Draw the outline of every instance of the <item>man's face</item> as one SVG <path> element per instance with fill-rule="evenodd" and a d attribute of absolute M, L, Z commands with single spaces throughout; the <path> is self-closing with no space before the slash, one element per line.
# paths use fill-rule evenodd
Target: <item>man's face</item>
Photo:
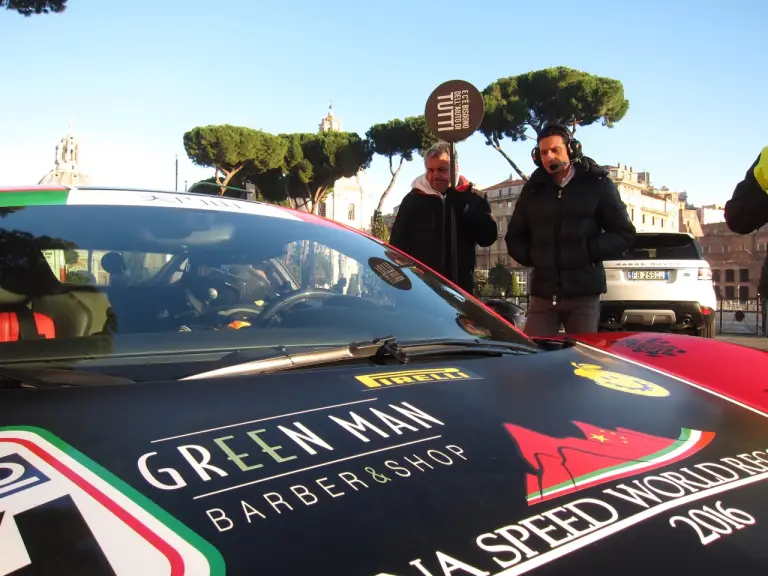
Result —
<path fill-rule="evenodd" d="M 428 157 L 426 160 L 426 177 L 432 189 L 440 193 L 444 193 L 450 185 L 450 159 L 449 154 L 443 154 L 438 157 Z M 458 165 L 456 169 L 458 173 Z"/>
<path fill-rule="evenodd" d="M 539 144 L 540 156 L 544 169 L 551 174 L 567 170 L 569 160 L 566 146 L 564 138 L 559 135 L 552 135 L 542 139 Z M 553 169 L 553 164 L 559 164 Z"/>

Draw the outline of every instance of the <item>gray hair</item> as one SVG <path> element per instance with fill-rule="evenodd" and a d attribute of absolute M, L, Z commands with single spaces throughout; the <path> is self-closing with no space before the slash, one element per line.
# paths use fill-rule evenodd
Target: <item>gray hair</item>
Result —
<path fill-rule="evenodd" d="M 450 159 L 450 143 L 443 141 L 438 141 L 429 148 L 424 155 L 424 159 L 425 163 L 429 158 L 434 157 L 438 158 L 444 155 L 448 156 Z M 458 165 L 458 154 L 454 149 L 454 163 Z"/>

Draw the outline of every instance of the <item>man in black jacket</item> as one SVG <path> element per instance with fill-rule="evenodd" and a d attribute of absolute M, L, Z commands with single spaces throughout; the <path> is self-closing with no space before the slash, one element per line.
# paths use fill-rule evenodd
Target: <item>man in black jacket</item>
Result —
<path fill-rule="evenodd" d="M 600 308 L 600 295 L 607 291 L 603 261 L 620 257 L 633 243 L 636 232 L 617 189 L 606 172 L 581 154 L 581 145 L 573 139 L 567 127 L 555 124 L 545 127 L 538 136 L 538 146 L 533 150 L 534 161 L 538 167 L 524 187 L 514 209 L 505 239 L 510 256 L 520 264 L 533 269 L 529 283 L 531 296 L 526 323 L 526 332 L 532 336 L 552 336 L 557 334 L 562 324 L 568 334 L 589 333 L 598 331 Z"/>
<path fill-rule="evenodd" d="M 725 205 L 725 219 L 728 226 L 732 231 L 738 234 L 748 234 L 755 231 L 768 223 L 768 146 L 766 146 L 747 172 L 744 179 L 736 185 L 732 198 Z"/>
<path fill-rule="evenodd" d="M 768 224 L 768 146 L 766 146 L 747 172 L 744 179 L 737 184 L 732 197 L 725 205 L 725 219 L 728 226 L 732 231 L 738 234 L 749 234 Z M 764 290 L 763 284 L 768 273 L 768 256 L 766 259 L 761 277 L 761 286 Z M 766 293 L 761 293 L 762 298 L 768 297 Z"/>
<path fill-rule="evenodd" d="M 489 203 L 474 190 L 471 183 L 463 177 L 459 177 L 456 188 L 451 188 L 450 173 L 450 144 L 439 141 L 425 153 L 426 172 L 412 183 L 412 189 L 402 201 L 392 228 L 390 244 L 408 254 L 452 281 L 470 294 L 473 292 L 477 245 L 488 247 L 498 239 L 498 227 L 492 215 Z M 455 156 L 456 170 L 458 174 L 458 162 Z"/>

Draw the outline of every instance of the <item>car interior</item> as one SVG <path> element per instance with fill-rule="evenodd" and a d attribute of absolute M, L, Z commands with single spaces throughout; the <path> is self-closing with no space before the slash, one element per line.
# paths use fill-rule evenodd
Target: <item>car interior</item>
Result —
<path fill-rule="evenodd" d="M 475 338 L 477 333 L 466 326 L 478 326 L 493 339 L 527 342 L 527 338 L 448 287 L 442 281 L 386 247 L 341 229 L 246 215 L 159 208 L 126 207 L 119 210 L 106 206 L 35 206 L 16 211 L 4 217 L 0 231 L 0 363 L 46 362 L 79 363 L 121 358 L 120 363 L 152 356 L 152 363 L 173 362 L 170 357 L 220 356 L 240 350 L 270 349 L 273 355 L 275 346 L 329 346 L 393 335 L 403 341 L 442 338 Z M 387 274 L 376 270 L 372 262 L 388 262 Z M 393 273 L 401 277 L 403 285 L 386 276 Z"/>

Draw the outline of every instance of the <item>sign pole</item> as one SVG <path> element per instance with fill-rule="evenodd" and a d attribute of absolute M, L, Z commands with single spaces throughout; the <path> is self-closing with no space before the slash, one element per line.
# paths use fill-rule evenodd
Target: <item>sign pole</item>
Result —
<path fill-rule="evenodd" d="M 437 87 L 428 98 L 425 108 L 425 119 L 428 127 L 433 135 L 449 143 L 450 157 L 450 186 L 455 189 L 457 182 L 457 173 L 455 144 L 470 137 L 479 127 L 484 116 L 484 100 L 482 94 L 471 83 L 461 80 L 450 80 Z M 450 252 L 450 262 L 444 263 L 449 265 L 451 282 L 458 285 L 457 234 L 457 216 L 454 210 L 449 207 L 449 217 L 451 233 L 450 244 L 447 248 Z"/>
<path fill-rule="evenodd" d="M 456 156 L 455 149 L 455 143 L 451 141 L 450 146 L 450 177 L 451 187 L 454 188 L 456 187 L 456 178 L 457 180 L 455 157 Z"/>

